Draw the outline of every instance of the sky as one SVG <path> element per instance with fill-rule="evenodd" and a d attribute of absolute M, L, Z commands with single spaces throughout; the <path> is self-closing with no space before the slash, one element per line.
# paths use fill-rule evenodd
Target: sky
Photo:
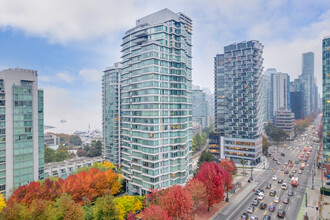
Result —
<path fill-rule="evenodd" d="M 280 72 L 288 73 L 294 80 L 301 72 L 301 54 L 310 51 L 315 53 L 315 74 L 320 93 L 322 86 L 321 42 L 323 38 L 330 35 L 330 0 L 213 0 L 143 0 L 123 0 L 0 0 L 0 70 L 16 67 L 38 70 L 39 79 L 39 87 L 44 89 L 45 125 L 55 126 L 54 129 L 45 131 L 72 133 L 77 130 L 84 131 L 91 129 L 102 129 L 102 110 L 101 77 L 105 68 L 120 60 L 120 46 L 124 32 L 135 26 L 135 20 L 167 7 L 174 12 L 183 12 L 193 20 L 193 84 L 208 88 L 213 92 L 214 58 L 217 53 L 223 53 L 224 46 L 237 42 L 248 40 L 259 40 L 264 46 L 264 69 L 274 67 Z"/>

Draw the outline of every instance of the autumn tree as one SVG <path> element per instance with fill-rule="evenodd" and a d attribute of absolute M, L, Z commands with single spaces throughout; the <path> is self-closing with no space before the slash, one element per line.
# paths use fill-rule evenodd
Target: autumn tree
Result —
<path fill-rule="evenodd" d="M 236 163 L 232 160 L 230 160 L 231 165 L 232 163 L 233 171 L 233 175 L 236 175 L 237 173 L 237 168 Z"/>
<path fill-rule="evenodd" d="M 159 201 L 163 192 L 165 191 L 159 188 L 153 189 L 154 188 L 148 190 L 151 192 L 148 194 L 146 194 L 147 204 L 149 206 L 155 205 L 159 205 Z"/>
<path fill-rule="evenodd" d="M 99 220 L 117 220 L 120 213 L 118 209 L 117 209 L 113 200 L 113 196 L 109 194 L 105 194 L 103 197 L 99 197 L 96 201 L 93 209 L 94 211 L 94 219 Z"/>
<path fill-rule="evenodd" d="M 222 178 L 224 186 L 224 191 L 227 193 L 227 197 L 226 201 L 228 201 L 228 194 L 234 187 L 232 175 L 226 170 L 222 170 Z"/>
<path fill-rule="evenodd" d="M 35 199 L 37 200 L 33 200 L 28 209 L 29 217 L 30 215 L 31 219 L 37 220 L 41 220 L 48 219 L 52 216 L 50 215 L 52 206 L 51 202 L 45 200 Z"/>
<path fill-rule="evenodd" d="M 174 219 L 176 219 L 189 220 L 193 218 L 193 202 L 192 197 L 187 189 L 183 187 L 178 185 L 175 185 L 171 187 L 166 189 L 161 197 L 160 201 L 160 206 L 163 210 L 167 211 L 168 215 Z"/>
<path fill-rule="evenodd" d="M 223 200 L 224 196 L 224 183 L 222 177 L 222 172 L 220 166 L 214 162 L 204 162 L 202 165 L 201 169 L 199 171 L 196 175 L 196 177 L 199 181 L 203 182 L 206 188 L 207 200 L 208 211 L 215 204 Z"/>
<path fill-rule="evenodd" d="M 206 188 L 203 182 L 195 178 L 194 178 L 188 182 L 186 186 L 187 190 L 190 192 L 192 199 L 194 203 L 194 209 L 195 211 L 207 202 L 207 195 Z"/>
<path fill-rule="evenodd" d="M 65 193 L 63 194 L 62 194 L 60 198 L 56 199 L 56 202 L 54 202 L 52 212 L 51 211 L 52 216 L 56 219 L 71 220 L 80 220 L 84 219 L 84 212 L 81 206 L 73 201 L 70 196 Z"/>
<path fill-rule="evenodd" d="M 233 165 L 230 161 L 229 159 L 222 159 L 219 164 L 220 168 L 222 168 L 226 170 L 226 171 L 232 175 L 234 173 L 234 169 Z"/>
<path fill-rule="evenodd" d="M 167 212 L 160 207 L 161 206 L 156 205 L 152 205 L 152 206 L 146 208 L 142 213 L 142 219 L 145 220 L 172 220 L 172 218 L 168 216 Z"/>
<path fill-rule="evenodd" d="M 22 203 L 18 203 L 14 202 L 16 203 L 7 204 L 9 205 L 4 208 L 3 209 L 1 213 L 1 219 L 12 220 L 22 219 L 26 219 L 27 213 L 27 207 Z"/>
<path fill-rule="evenodd" d="M 129 213 L 135 213 L 136 211 L 140 211 L 143 207 L 142 200 L 143 202 L 144 198 L 143 196 L 123 196 L 114 199 L 114 203 L 116 207 L 119 211 L 119 219 L 122 220 L 122 219 L 126 218 Z"/>
<path fill-rule="evenodd" d="M 6 207 L 5 199 L 4 198 L 3 194 L 0 194 L 0 213 L 4 207 Z"/>

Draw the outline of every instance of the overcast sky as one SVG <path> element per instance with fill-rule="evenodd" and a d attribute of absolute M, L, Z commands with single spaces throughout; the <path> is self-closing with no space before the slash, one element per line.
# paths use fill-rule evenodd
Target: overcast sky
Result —
<path fill-rule="evenodd" d="M 193 83 L 202 87 L 208 87 L 213 92 L 213 58 L 218 53 L 222 53 L 225 45 L 246 40 L 259 40 L 264 46 L 264 68 L 275 67 L 278 71 L 288 73 L 294 80 L 301 72 L 301 54 L 310 51 L 315 52 L 315 73 L 320 92 L 322 83 L 321 48 L 322 37 L 330 35 L 330 0 L 298 0 L 294 1 L 278 0 L 202 0 L 198 1 L 178 0 L 146 0 L 142 1 L 118 0 L 0 0 L 0 70 L 11 67 L 18 67 L 39 70 L 39 86 L 45 90 L 45 124 L 55 126 L 53 131 L 72 133 L 77 130 L 87 130 L 89 125 L 93 129 L 102 129 L 101 80 L 102 70 L 116 62 L 120 61 L 120 49 L 121 39 L 125 31 L 135 26 L 135 20 L 164 8 L 168 8 L 174 12 L 182 12 L 193 19 Z M 67 123 L 59 123 L 63 118 Z"/>

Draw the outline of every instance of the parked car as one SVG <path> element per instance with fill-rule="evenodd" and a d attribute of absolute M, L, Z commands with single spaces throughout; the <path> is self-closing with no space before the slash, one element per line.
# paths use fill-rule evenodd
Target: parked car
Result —
<path fill-rule="evenodd" d="M 274 212 L 275 210 L 275 206 L 271 205 L 270 205 L 268 210 L 271 212 Z"/>
<path fill-rule="evenodd" d="M 259 200 L 263 200 L 264 198 L 264 193 L 261 192 L 257 198 Z"/>
<path fill-rule="evenodd" d="M 271 220 L 271 216 L 267 215 L 266 214 L 263 218 L 263 220 Z"/>
<path fill-rule="evenodd" d="M 247 209 L 247 213 L 253 213 L 254 211 L 254 206 L 249 206 Z"/>
<path fill-rule="evenodd" d="M 278 210 L 277 215 L 279 218 L 285 218 L 286 213 L 283 209 L 279 209 L 281 210 Z"/>
<path fill-rule="evenodd" d="M 242 214 L 240 219 L 243 220 L 248 220 L 249 219 L 249 215 L 246 213 L 244 213 Z"/>
<path fill-rule="evenodd" d="M 270 196 L 274 196 L 273 197 L 276 195 L 276 191 L 275 190 L 271 190 L 270 192 Z"/>
<path fill-rule="evenodd" d="M 260 205 L 260 209 L 263 210 L 267 208 L 267 204 L 265 203 L 261 203 Z"/>
<path fill-rule="evenodd" d="M 259 201 L 256 197 L 252 202 L 253 207 L 254 206 L 257 206 L 259 203 Z"/>

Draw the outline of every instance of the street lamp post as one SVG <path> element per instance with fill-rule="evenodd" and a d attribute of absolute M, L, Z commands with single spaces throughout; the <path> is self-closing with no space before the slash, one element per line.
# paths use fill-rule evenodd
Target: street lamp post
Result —
<path fill-rule="evenodd" d="M 251 175 L 250 180 L 253 180 L 253 174 L 252 176 L 253 168 L 252 163 L 253 161 L 252 158 L 250 163 L 251 165 Z"/>
<path fill-rule="evenodd" d="M 229 198 L 228 189 L 227 187 L 227 193 L 226 202 L 229 202 Z"/>
<path fill-rule="evenodd" d="M 314 186 L 314 170 L 312 170 L 312 188 L 310 189 L 314 190 L 315 189 Z"/>
<path fill-rule="evenodd" d="M 308 215 L 307 206 L 307 192 L 305 192 L 306 201 L 305 208 L 305 219 L 308 219 Z"/>

